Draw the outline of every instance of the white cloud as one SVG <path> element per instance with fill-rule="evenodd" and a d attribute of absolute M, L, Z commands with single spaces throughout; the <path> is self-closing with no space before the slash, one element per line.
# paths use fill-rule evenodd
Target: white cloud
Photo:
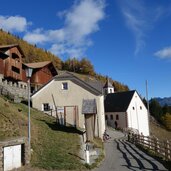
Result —
<path fill-rule="evenodd" d="M 154 55 L 162 59 L 171 59 L 171 45 L 170 47 L 166 47 L 161 50 L 157 51 Z"/>
<path fill-rule="evenodd" d="M 146 14 L 146 10 L 144 6 L 144 4 L 139 1 L 131 0 L 132 1 L 127 1 L 121 5 L 122 9 L 122 12 L 125 18 L 126 23 L 128 27 L 133 33 L 135 37 L 136 41 L 135 55 L 145 46 L 145 40 L 144 42 L 145 33 L 146 27 L 147 29 L 148 22 L 145 15 Z"/>
<path fill-rule="evenodd" d="M 6 31 L 15 32 L 22 32 L 26 31 L 27 27 L 27 26 L 31 24 L 31 22 L 27 22 L 26 18 L 19 16 L 4 16 L 0 15 L 0 28 L 1 28 Z"/>
<path fill-rule="evenodd" d="M 66 10 L 63 12 L 59 12 L 58 15 L 59 16 L 64 18 L 64 25 L 62 28 L 54 30 L 42 30 L 38 32 L 35 29 L 32 33 L 30 32 L 24 36 L 24 39 L 34 44 L 36 43 L 40 43 L 45 42 L 52 43 L 52 47 L 49 50 L 54 53 L 58 55 L 67 55 L 71 57 L 72 57 L 73 54 L 75 57 L 80 57 L 80 55 L 84 55 L 85 49 L 93 43 L 90 37 L 91 34 L 98 31 L 99 29 L 99 22 L 104 19 L 105 15 L 104 8 L 105 10 L 105 0 L 75 0 L 75 2 L 73 6 L 72 6 L 70 10 Z"/>
<path fill-rule="evenodd" d="M 104 9 L 105 5 L 104 6 L 104 1 L 82 0 L 80 4 L 75 4 L 71 11 L 70 11 L 65 15 L 66 17 L 65 24 L 66 22 L 66 29 L 68 36 L 69 37 L 71 38 L 73 43 L 76 44 L 84 43 L 84 41 L 86 38 L 86 37 L 99 29 L 98 22 L 103 19 L 105 15 L 104 13 Z"/>
<path fill-rule="evenodd" d="M 47 38 L 45 34 L 42 34 L 43 29 L 37 29 L 32 32 L 28 32 L 24 35 L 23 39 L 33 44 L 43 43 L 48 41 L 48 36 Z"/>
<path fill-rule="evenodd" d="M 148 32 L 154 28 L 154 24 L 160 20 L 168 11 L 168 7 L 167 6 L 163 6 L 160 4 L 155 4 L 152 6 L 148 6 L 148 4 L 146 1 L 128 0 L 123 1 L 125 2 L 119 1 L 119 2 L 123 16 L 124 16 L 127 27 L 130 29 L 135 37 L 136 46 L 134 52 L 136 56 L 145 46 L 146 45 L 146 41 L 145 40 L 148 35 Z"/>
<path fill-rule="evenodd" d="M 83 55 L 85 51 L 86 50 L 82 47 L 80 47 L 76 48 L 78 47 L 74 47 L 70 46 L 69 48 L 66 44 L 53 44 L 49 50 L 50 51 L 55 54 L 59 54 L 63 55 L 68 54 L 71 56 L 69 57 L 79 57 Z"/>

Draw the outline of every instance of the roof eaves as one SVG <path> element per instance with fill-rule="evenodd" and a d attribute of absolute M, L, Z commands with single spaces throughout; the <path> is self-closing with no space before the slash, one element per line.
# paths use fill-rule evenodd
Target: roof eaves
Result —
<path fill-rule="evenodd" d="M 9 45 L 1 45 L 0 48 L 1 49 L 7 48 L 18 47 L 18 48 L 21 53 L 23 57 L 25 57 L 24 53 L 20 46 L 18 45 L 20 44 L 13 44 Z"/>
<path fill-rule="evenodd" d="M 65 73 L 61 75 L 57 75 L 55 78 L 57 80 L 65 80 L 67 79 L 72 81 L 73 82 L 86 89 L 90 92 L 96 95 L 98 95 L 103 94 L 98 90 L 96 89 L 84 81 L 77 77 L 73 74 L 68 72 L 65 72 Z"/>

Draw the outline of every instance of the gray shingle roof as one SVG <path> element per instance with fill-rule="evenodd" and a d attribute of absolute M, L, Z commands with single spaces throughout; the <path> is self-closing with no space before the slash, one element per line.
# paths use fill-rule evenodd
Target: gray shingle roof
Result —
<path fill-rule="evenodd" d="M 114 93 L 108 94 L 106 97 L 105 101 L 104 105 L 105 103 L 105 112 L 126 112 L 127 109 L 135 92 L 135 90 L 131 90 L 133 91 L 129 91 Z"/>
<path fill-rule="evenodd" d="M 97 112 L 96 100 L 94 99 L 83 99 L 82 106 L 82 113 L 85 114 L 96 114 Z"/>
<path fill-rule="evenodd" d="M 54 79 L 55 80 L 70 80 L 76 84 L 82 87 L 88 91 L 96 95 L 101 95 L 102 93 L 102 91 L 98 89 L 96 88 L 98 87 L 93 86 L 87 82 L 82 80 L 73 74 L 69 72 L 65 71 L 67 72 L 64 72 L 63 74 L 55 76 Z"/>
<path fill-rule="evenodd" d="M 100 92 L 102 93 L 103 91 L 103 86 L 104 86 L 102 82 L 97 80 L 85 80 L 85 82 L 96 89 Z"/>
<path fill-rule="evenodd" d="M 32 96 L 34 95 L 41 89 L 48 84 L 53 80 L 56 81 L 61 80 L 66 81 L 64 80 L 69 80 L 80 86 L 93 94 L 97 96 L 100 95 L 102 95 L 102 91 L 103 85 L 100 81 L 84 81 L 72 73 L 67 71 L 58 71 L 58 74 L 60 75 L 57 75 L 51 79 L 51 80 L 38 90 L 34 93 L 33 92 Z"/>

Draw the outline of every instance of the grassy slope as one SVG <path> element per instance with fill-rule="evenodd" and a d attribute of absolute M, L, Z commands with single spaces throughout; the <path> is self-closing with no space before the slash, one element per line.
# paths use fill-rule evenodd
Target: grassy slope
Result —
<path fill-rule="evenodd" d="M 78 132 L 74 129 L 69 129 L 62 127 L 57 126 L 54 118 L 48 116 L 38 111 L 31 109 L 31 145 L 33 150 L 32 155 L 32 159 L 31 163 L 33 167 L 36 167 L 48 169 L 85 169 L 84 165 L 80 163 L 79 157 L 77 156 L 78 154 L 80 142 L 79 141 Z M 0 140 L 10 137 L 19 136 L 27 136 L 27 106 L 23 104 L 14 104 L 5 100 L 0 96 Z"/>
<path fill-rule="evenodd" d="M 150 131 L 152 134 L 153 135 L 161 140 L 170 140 L 171 142 L 171 131 L 169 131 L 160 126 L 156 124 L 151 122 L 150 125 Z"/>

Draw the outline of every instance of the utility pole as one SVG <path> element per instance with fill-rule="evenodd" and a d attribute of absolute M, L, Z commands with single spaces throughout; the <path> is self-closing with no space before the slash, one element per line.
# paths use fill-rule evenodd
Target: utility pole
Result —
<path fill-rule="evenodd" d="M 149 106 L 148 93 L 148 81 L 146 79 L 146 96 L 147 106 L 148 118 L 149 132 L 150 134 L 150 117 Z"/>
<path fill-rule="evenodd" d="M 148 83 L 146 79 L 146 98 L 147 104 L 148 116 L 149 114 L 149 106 L 148 93 Z"/>

